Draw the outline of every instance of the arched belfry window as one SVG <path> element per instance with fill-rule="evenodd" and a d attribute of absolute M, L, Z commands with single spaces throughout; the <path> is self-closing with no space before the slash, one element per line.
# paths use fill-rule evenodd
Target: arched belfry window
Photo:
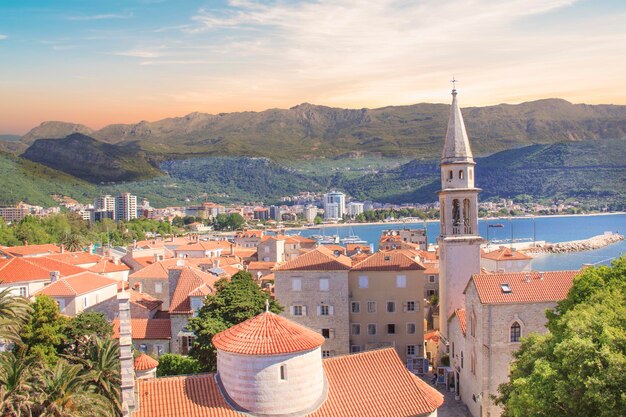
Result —
<path fill-rule="evenodd" d="M 511 325 L 510 330 L 510 342 L 519 342 L 521 337 L 521 328 L 520 324 L 516 321 Z"/>
<path fill-rule="evenodd" d="M 453 172 L 454 171 L 450 170 L 448 176 L 450 181 L 451 180 L 453 179 Z"/>
<path fill-rule="evenodd" d="M 463 170 L 459 170 L 459 179 L 463 179 L 464 178 L 464 174 Z"/>
<path fill-rule="evenodd" d="M 454 199 L 453 202 L 452 212 L 453 222 L 453 234 L 461 234 L 460 230 L 461 228 L 461 210 L 460 203 L 458 199 Z"/>
<path fill-rule="evenodd" d="M 470 213 L 470 203 L 469 199 L 464 199 L 463 206 L 463 215 L 464 233 L 467 234 L 472 234 L 472 229 Z"/>

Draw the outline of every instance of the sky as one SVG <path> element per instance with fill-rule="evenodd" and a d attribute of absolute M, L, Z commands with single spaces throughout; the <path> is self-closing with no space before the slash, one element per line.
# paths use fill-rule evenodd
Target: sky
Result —
<path fill-rule="evenodd" d="M 302 102 L 348 108 L 377 107 L 425 102 L 449 102 L 452 75 L 458 80 L 459 99 L 463 107 L 521 102 L 554 96 L 577 103 L 626 105 L 626 0 L 361 0 L 273 1 L 80 0 L 58 1 L 0 0 L 0 133 L 22 134 L 46 120 L 69 121 L 97 128 L 113 123 L 136 123 L 199 112 L 214 113 L 291 107 Z"/>

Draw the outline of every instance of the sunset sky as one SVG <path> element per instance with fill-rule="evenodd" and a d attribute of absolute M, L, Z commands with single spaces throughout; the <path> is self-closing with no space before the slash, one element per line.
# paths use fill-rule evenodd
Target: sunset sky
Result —
<path fill-rule="evenodd" d="M 113 0 L 35 1 L 0 1 L 0 133 L 22 134 L 45 120 L 71 121 L 97 129 L 109 123 L 128 123 L 183 115 L 196 111 L 212 113 L 264 109 L 274 107 L 287 108 L 302 102 L 353 108 L 432 102 L 448 102 L 452 73 L 458 80 L 463 106 L 513 103 L 556 96 L 573 102 L 626 104 L 626 0 L 400 0 L 340 0 L 255 2 L 246 0 L 217 1 Z"/>

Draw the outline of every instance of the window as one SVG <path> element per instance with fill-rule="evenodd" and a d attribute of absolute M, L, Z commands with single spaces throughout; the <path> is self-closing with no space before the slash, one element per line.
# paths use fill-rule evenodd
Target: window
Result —
<path fill-rule="evenodd" d="M 436 278 L 435 275 L 429 275 L 429 281 L 430 283 L 434 283 L 436 282 Z"/>
<path fill-rule="evenodd" d="M 350 352 L 353 353 L 357 353 L 361 352 L 361 346 L 359 345 L 351 345 Z"/>
<path fill-rule="evenodd" d="M 427 298 L 431 298 L 431 297 L 436 295 L 436 290 L 432 289 L 428 289 L 426 292 L 426 294 Z"/>
<path fill-rule="evenodd" d="M 320 291 L 329 291 L 329 279 L 327 278 L 321 278 L 319 281 L 319 287 Z"/>
<path fill-rule="evenodd" d="M 331 351 L 329 350 L 322 350 L 322 358 L 329 358 L 331 355 Z"/>
<path fill-rule="evenodd" d="M 27 287 L 19 287 L 19 296 L 23 297 L 27 297 Z"/>
<path fill-rule="evenodd" d="M 464 178 L 464 174 L 463 170 L 459 170 L 459 179 L 463 179 Z"/>
<path fill-rule="evenodd" d="M 472 337 L 475 337 L 476 333 L 476 317 L 474 312 L 472 311 L 470 318 L 470 333 Z"/>
<path fill-rule="evenodd" d="M 319 308 L 319 315 L 326 316 L 330 315 L 330 306 L 326 305 L 321 305 Z"/>
<path fill-rule="evenodd" d="M 163 345 L 155 345 L 157 356 L 161 356 L 164 352 L 164 349 Z"/>
<path fill-rule="evenodd" d="M 368 288 L 368 277 L 366 276 L 359 276 L 359 288 Z"/>
<path fill-rule="evenodd" d="M 376 313 L 376 302 L 374 301 L 368 301 L 367 303 L 367 307 L 368 313 Z"/>
<path fill-rule="evenodd" d="M 377 331 L 376 324 L 368 324 L 368 335 L 376 335 Z"/>
<path fill-rule="evenodd" d="M 477 374 L 476 373 L 476 356 L 474 351 L 472 351 L 470 361 L 470 370 L 473 375 Z"/>
<path fill-rule="evenodd" d="M 460 354 L 461 360 L 461 368 L 465 367 L 464 366 L 464 355 L 462 350 Z"/>
<path fill-rule="evenodd" d="M 361 328 L 360 324 L 352 324 L 351 327 L 351 334 L 357 336 L 355 335 L 360 335 L 361 329 Z"/>
<path fill-rule="evenodd" d="M 143 353 L 147 353 L 147 345 L 145 344 L 140 344 L 140 351 Z"/>
<path fill-rule="evenodd" d="M 407 345 L 406 350 L 406 354 L 410 356 L 415 355 L 415 345 Z"/>
<path fill-rule="evenodd" d="M 392 335 L 396 333 L 396 328 L 395 324 L 387 324 L 387 334 Z"/>
<path fill-rule="evenodd" d="M 269 246 L 265 246 L 264 249 L 264 253 L 268 254 L 270 251 L 270 250 Z"/>
<path fill-rule="evenodd" d="M 452 357 L 456 356 L 455 355 L 455 346 L 453 341 L 452 343 Z"/>
<path fill-rule="evenodd" d="M 295 291 L 301 291 L 302 286 L 302 282 L 301 278 L 292 278 L 292 290 Z"/>
<path fill-rule="evenodd" d="M 321 329 L 322 331 L 322 336 L 326 339 L 330 339 L 330 329 L 326 328 L 325 329 Z"/>
<path fill-rule="evenodd" d="M 416 324 L 414 323 L 407 323 L 407 334 L 415 334 L 416 332 Z"/>
<path fill-rule="evenodd" d="M 416 302 L 414 301 L 407 301 L 406 304 L 406 311 L 409 312 L 415 312 L 416 310 Z"/>
<path fill-rule="evenodd" d="M 397 288 L 406 288 L 406 275 L 398 275 L 396 278 L 396 284 Z"/>
<path fill-rule="evenodd" d="M 516 321 L 517 322 L 514 322 L 510 329 L 510 340 L 512 343 L 517 342 L 519 342 L 521 337 L 521 328 L 520 324 Z"/>
<path fill-rule="evenodd" d="M 453 179 L 453 171 L 449 171 L 449 176 L 448 174 L 449 180 L 451 180 Z"/>
<path fill-rule="evenodd" d="M 191 308 L 193 311 L 193 316 L 197 318 L 199 311 L 202 307 L 203 306 L 203 302 L 202 297 L 190 297 L 190 304 Z"/>
<path fill-rule="evenodd" d="M 155 285 L 155 293 L 162 293 L 162 288 L 163 286 L 161 282 L 156 282 Z"/>
<path fill-rule="evenodd" d="M 88 298 L 86 295 L 83 299 L 83 307 L 86 308 L 88 307 Z"/>
<path fill-rule="evenodd" d="M 284 364 L 280 366 L 280 379 L 283 380 L 287 380 L 287 369 L 286 364 Z"/>
<path fill-rule="evenodd" d="M 351 305 L 351 312 L 356 314 L 359 313 L 360 313 L 360 302 L 352 302 Z"/>
<path fill-rule="evenodd" d="M 390 313 L 394 313 L 395 311 L 395 302 L 391 301 L 387 302 L 387 312 Z"/>
<path fill-rule="evenodd" d="M 303 306 L 301 305 L 294 305 L 296 306 L 292 306 L 292 315 L 295 316 L 303 316 Z"/>

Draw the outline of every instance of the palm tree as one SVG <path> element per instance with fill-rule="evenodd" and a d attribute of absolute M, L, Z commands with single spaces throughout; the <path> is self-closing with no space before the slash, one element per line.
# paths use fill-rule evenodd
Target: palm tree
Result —
<path fill-rule="evenodd" d="M 84 370 L 82 374 L 90 385 L 91 384 L 96 392 L 106 398 L 114 407 L 118 415 L 122 414 L 120 389 L 121 383 L 119 352 L 119 347 L 116 341 L 112 339 L 107 339 L 103 340 L 97 337 L 91 337 L 87 344 L 84 357 L 71 357 L 71 360 L 78 362 L 83 366 Z"/>
<path fill-rule="evenodd" d="M 67 250 L 71 252 L 75 252 L 83 250 L 85 243 L 84 239 L 81 235 L 73 233 L 65 233 L 60 240 L 60 242 Z"/>
<path fill-rule="evenodd" d="M 0 354 L 0 415 L 13 417 L 32 416 L 31 410 L 33 403 L 33 397 L 34 391 L 32 387 L 33 378 L 32 373 L 32 361 L 8 352 Z"/>
<path fill-rule="evenodd" d="M 22 297 L 16 296 L 12 293 L 10 288 L 0 289 L 0 342 L 5 341 L 9 341 L 14 342 L 19 340 L 19 330 L 21 326 L 29 317 L 31 310 L 28 300 Z"/>
<path fill-rule="evenodd" d="M 34 408 L 36 415 L 43 417 L 110 417 L 115 415 L 113 405 L 104 397 L 97 393 L 85 374 L 81 365 L 73 365 L 64 360 L 59 360 L 56 366 L 50 370 L 45 370 L 40 373 L 40 387 L 39 400 Z"/>

